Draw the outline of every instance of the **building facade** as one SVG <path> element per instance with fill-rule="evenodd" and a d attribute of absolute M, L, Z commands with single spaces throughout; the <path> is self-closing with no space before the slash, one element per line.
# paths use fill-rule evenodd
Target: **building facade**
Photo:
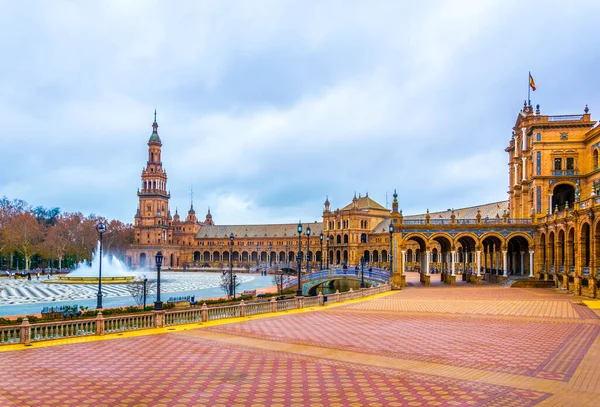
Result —
<path fill-rule="evenodd" d="M 155 253 L 160 250 L 164 254 L 163 266 L 174 269 L 225 268 L 231 263 L 237 268 L 253 269 L 292 266 L 300 253 L 304 267 L 315 269 L 337 266 L 356 266 L 362 261 L 371 267 L 392 268 L 395 285 L 402 286 L 405 272 L 417 271 L 426 276 L 433 274 L 507 277 L 515 274 L 543 280 L 553 280 L 557 286 L 593 297 L 600 291 L 600 223 L 597 214 L 600 209 L 598 155 L 600 147 L 600 126 L 596 126 L 586 105 L 583 115 L 543 116 L 538 106 L 525 105 L 518 115 L 508 147 L 509 179 L 508 200 L 466 208 L 403 217 L 396 192 L 390 209 L 384 207 L 367 196 L 355 195 L 347 205 L 333 210 L 327 198 L 324 203 L 321 222 L 303 224 L 300 240 L 297 224 L 241 225 L 215 225 L 209 209 L 204 221 L 197 220 L 192 203 L 184 221 L 177 211 L 171 216 L 167 178 L 161 162 L 161 141 L 155 116 L 152 134 L 148 142 L 148 160 L 141 176 L 141 188 L 138 192 L 139 203 L 134 223 L 135 242 L 126 253 L 127 263 L 133 267 L 153 266 Z"/>

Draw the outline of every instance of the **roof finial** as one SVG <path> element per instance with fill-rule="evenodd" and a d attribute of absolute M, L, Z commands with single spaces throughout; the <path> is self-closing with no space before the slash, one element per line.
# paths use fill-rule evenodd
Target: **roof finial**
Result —
<path fill-rule="evenodd" d="M 584 113 L 586 114 L 590 111 L 589 110 L 587 103 L 584 109 Z"/>
<path fill-rule="evenodd" d="M 193 185 L 191 185 L 190 188 L 190 194 L 191 208 L 193 211 Z"/>
<path fill-rule="evenodd" d="M 154 123 L 156 123 L 156 109 L 155 107 L 154 114 Z"/>

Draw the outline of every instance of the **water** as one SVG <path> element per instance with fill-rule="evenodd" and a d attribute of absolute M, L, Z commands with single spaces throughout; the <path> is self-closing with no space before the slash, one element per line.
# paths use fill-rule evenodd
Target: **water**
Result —
<path fill-rule="evenodd" d="M 181 274 L 186 274 L 191 278 L 198 279 L 209 278 L 213 281 L 219 273 L 192 273 L 188 272 L 170 276 L 169 273 L 161 273 L 161 301 L 166 302 L 170 297 L 183 296 L 195 296 L 196 300 L 207 298 L 218 298 L 226 296 L 220 286 L 213 285 L 209 287 L 199 288 L 202 284 L 179 284 L 178 281 Z M 75 298 L 62 300 L 39 302 L 29 304 L 7 305 L 0 306 L 0 316 L 17 315 L 39 314 L 44 307 L 55 307 L 63 305 L 73 305 L 86 306 L 90 309 L 95 309 L 97 304 L 97 298 Z M 237 275 L 241 277 L 250 278 L 249 281 L 242 282 L 236 291 L 236 296 L 246 290 L 251 290 L 273 286 L 273 276 L 263 276 L 257 275 Z M 115 296 L 103 296 L 103 307 L 107 308 L 136 305 L 134 299 L 130 294 Z M 149 295 L 147 299 L 147 305 L 153 304 L 155 295 Z M 92 289 L 97 293 L 97 286 L 85 285 L 84 289 L 88 290 Z M 111 287 L 103 284 L 104 295 Z M 154 277 L 149 272 L 148 278 Z M 81 285 L 67 285 L 71 287 Z M 61 284 L 51 286 L 62 286 Z"/>
<path fill-rule="evenodd" d="M 105 253 L 102 257 L 102 277 L 123 277 L 132 276 L 133 274 L 124 263 L 114 256 L 107 256 Z M 68 277 L 99 277 L 99 266 L 98 255 L 100 251 L 100 242 L 98 242 L 97 249 L 93 254 L 91 264 L 88 264 L 87 259 L 80 263 L 79 263 L 75 270 L 67 274 Z"/>

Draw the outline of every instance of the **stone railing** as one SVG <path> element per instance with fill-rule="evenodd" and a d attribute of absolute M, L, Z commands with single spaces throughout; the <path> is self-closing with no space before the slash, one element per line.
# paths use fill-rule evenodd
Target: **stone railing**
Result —
<path fill-rule="evenodd" d="M 246 303 L 242 301 L 238 304 L 229 306 L 209 307 L 205 304 L 200 308 L 180 310 L 161 311 L 119 316 L 103 317 L 101 312 L 94 318 L 30 324 L 26 316 L 20 325 L 0 326 L 0 345 L 15 344 L 29 345 L 39 341 L 80 337 L 85 336 L 101 336 L 105 334 L 117 333 L 193 323 L 198 323 L 222 319 L 286 311 L 299 308 L 323 306 L 329 303 L 335 303 L 364 297 L 392 290 L 390 284 L 385 284 L 355 291 L 351 290 L 347 292 L 309 297 L 296 297 L 291 299 L 276 301 L 274 297 L 269 301 Z"/>

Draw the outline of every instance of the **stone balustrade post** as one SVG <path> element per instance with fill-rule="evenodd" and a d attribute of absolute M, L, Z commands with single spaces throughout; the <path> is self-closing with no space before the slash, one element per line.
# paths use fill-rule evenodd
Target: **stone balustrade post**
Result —
<path fill-rule="evenodd" d="M 207 322 L 208 320 L 208 308 L 206 303 L 203 303 L 202 307 L 201 308 L 201 314 L 202 322 Z"/>
<path fill-rule="evenodd" d="M 299 309 L 304 307 L 304 297 L 296 297 L 296 308 Z"/>
<path fill-rule="evenodd" d="M 31 346 L 31 326 L 27 317 L 24 317 L 20 326 L 20 342 L 27 346 Z"/>
<path fill-rule="evenodd" d="M 103 336 L 104 334 L 104 318 L 102 312 L 103 311 L 99 311 L 95 319 L 95 331 L 97 336 Z"/>
<path fill-rule="evenodd" d="M 319 292 L 318 297 L 319 302 L 318 300 L 318 302 L 320 306 L 323 306 L 324 304 L 324 297 L 322 293 L 323 292 Z"/>
<path fill-rule="evenodd" d="M 336 290 L 336 293 L 334 294 L 336 297 L 336 302 L 340 302 L 340 294 L 339 290 Z"/>
<path fill-rule="evenodd" d="M 153 311 L 154 317 L 154 327 L 157 328 L 163 328 L 164 326 L 164 317 L 165 313 L 162 309 L 161 311 Z"/>
<path fill-rule="evenodd" d="M 246 315 L 246 306 L 244 300 L 241 300 L 239 305 L 240 309 L 240 315 L 241 317 L 245 317 Z"/>
<path fill-rule="evenodd" d="M 271 304 L 271 312 L 277 312 L 277 303 L 274 297 L 273 297 L 270 302 Z"/>

